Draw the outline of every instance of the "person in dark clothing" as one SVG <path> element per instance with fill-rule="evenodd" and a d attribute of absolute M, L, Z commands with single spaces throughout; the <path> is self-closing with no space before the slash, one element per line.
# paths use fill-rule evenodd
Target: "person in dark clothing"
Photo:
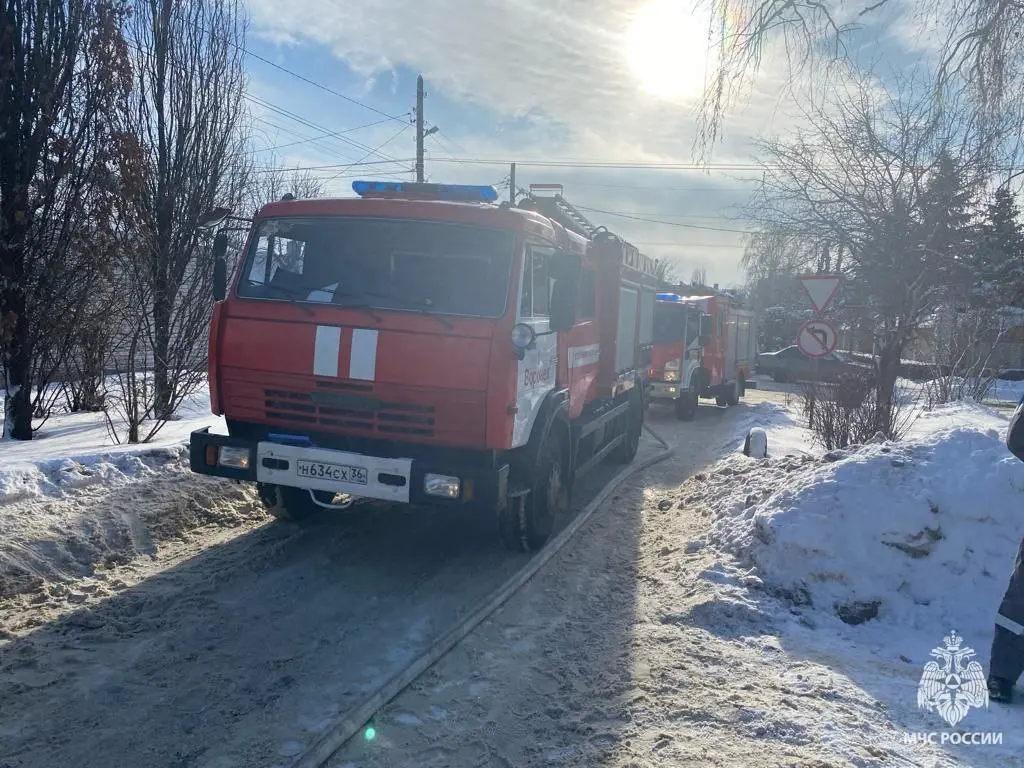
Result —
<path fill-rule="evenodd" d="M 990 700 L 1009 703 L 1012 699 L 1014 685 L 1024 669 L 1024 539 L 1022 539 L 1008 586 L 995 618 L 995 631 L 991 652 L 988 685 Z M 1006 445 L 1010 452 L 1024 462 L 1024 396 L 1013 414 L 1006 436 Z"/>

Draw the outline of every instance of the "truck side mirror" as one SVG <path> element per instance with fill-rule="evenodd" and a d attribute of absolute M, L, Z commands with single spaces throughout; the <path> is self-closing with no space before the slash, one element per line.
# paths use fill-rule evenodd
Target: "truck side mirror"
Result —
<path fill-rule="evenodd" d="M 559 281 L 564 279 L 574 281 L 578 280 L 580 274 L 582 269 L 582 259 L 576 254 L 569 253 L 564 250 L 559 250 L 549 264 L 549 274 L 552 279 Z"/>
<path fill-rule="evenodd" d="M 215 301 L 221 301 L 226 298 L 227 288 L 227 266 L 225 256 L 228 243 L 228 238 L 226 232 L 220 232 L 215 236 L 212 248 L 212 253 L 214 261 L 213 268 L 213 295 Z"/>
<path fill-rule="evenodd" d="M 702 313 L 700 317 L 699 328 L 699 334 L 702 338 L 709 337 L 711 333 L 712 316 L 707 313 Z"/>
<path fill-rule="evenodd" d="M 549 316 L 549 327 L 552 332 L 564 332 L 569 330 L 575 325 L 577 305 L 578 281 L 570 277 L 563 277 L 556 280 L 552 288 Z"/>

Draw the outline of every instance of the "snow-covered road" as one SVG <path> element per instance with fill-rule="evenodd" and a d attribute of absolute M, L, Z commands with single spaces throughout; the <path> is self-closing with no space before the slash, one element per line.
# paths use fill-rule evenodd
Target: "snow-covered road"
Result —
<path fill-rule="evenodd" d="M 29 543 L 0 551 L 9 597 L 0 600 L 0 766 L 288 766 L 343 713 L 460 619 L 526 561 L 497 549 L 492 522 L 375 507 L 303 528 L 268 522 L 247 488 L 190 475 L 171 453 L 134 468 L 131 482 L 86 485 L 70 493 L 25 495 L 0 506 L 10 539 Z M 348 742 L 328 763 L 335 768 L 399 766 L 908 765 L 1023 765 L 1019 757 L 963 762 L 962 753 L 893 740 L 914 708 L 912 664 L 858 651 L 856 638 L 819 625 L 820 617 L 775 597 L 758 575 L 713 541 L 713 527 L 746 484 L 766 493 L 791 463 L 794 472 L 818 472 L 822 462 L 798 454 L 813 449 L 778 392 L 756 391 L 736 409 L 703 406 L 696 421 L 682 424 L 653 407 L 649 423 L 676 448 L 676 456 L 619 487 L 576 538 L 502 608 L 376 716 L 368 736 Z M 735 454 L 749 426 L 767 426 L 772 460 L 745 479 L 723 456 Z M 579 496 L 584 503 L 611 474 L 598 471 Z M 884 682 L 909 679 L 907 701 Z M 46 530 L 53 552 L 28 534 Z M 645 439 L 642 456 L 658 451 Z"/>
<path fill-rule="evenodd" d="M 121 550 L 101 536 L 64 535 L 64 559 L 86 572 L 99 565 L 93 575 L 83 577 L 74 567 L 32 573 L 44 584 L 29 584 L 4 602 L 0 617 L 0 765 L 38 766 L 180 765 L 229 766 L 282 764 L 314 740 L 331 719 L 401 667 L 514 572 L 524 559 L 498 550 L 492 522 L 442 516 L 420 510 L 369 509 L 302 529 L 266 521 L 247 488 L 164 470 L 126 485 L 89 487 L 59 498 L 24 498 L 3 506 L 4 517 L 17 520 L 19 509 L 34 519 L 73 521 L 86 508 L 102 509 L 106 539 L 176 514 L 181 523 L 160 537 L 145 532 Z M 705 407 L 673 465 L 683 474 L 735 443 L 736 427 L 748 405 L 731 411 Z M 623 519 L 621 542 L 633 535 L 628 522 L 639 496 L 612 502 L 631 510 Z M 579 496 L 585 502 L 610 475 L 597 472 Z M 123 565 L 102 553 L 109 549 L 135 557 Z M 657 444 L 645 440 L 643 452 L 656 452 Z M 128 515 L 133 525 L 114 525 Z"/>

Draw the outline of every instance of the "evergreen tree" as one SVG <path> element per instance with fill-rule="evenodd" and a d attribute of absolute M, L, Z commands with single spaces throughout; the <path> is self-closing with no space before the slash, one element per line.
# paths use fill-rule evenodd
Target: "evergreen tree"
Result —
<path fill-rule="evenodd" d="M 975 300 L 977 304 L 990 307 L 1008 306 L 1024 306 L 1024 227 L 1020 219 L 1020 212 L 1013 195 L 1007 187 L 1000 187 L 985 208 L 977 228 L 973 268 L 976 278 Z"/>
<path fill-rule="evenodd" d="M 937 158 L 919 201 L 919 212 L 922 229 L 920 233 L 923 266 L 947 288 L 949 299 L 959 304 L 967 304 L 975 281 L 974 268 L 975 240 L 973 215 L 974 203 L 973 186 L 947 153 L 942 152 Z"/>

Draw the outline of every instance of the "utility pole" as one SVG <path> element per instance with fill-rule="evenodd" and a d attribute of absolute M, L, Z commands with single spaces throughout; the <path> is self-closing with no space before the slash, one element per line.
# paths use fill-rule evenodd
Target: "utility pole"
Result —
<path fill-rule="evenodd" d="M 510 180 L 509 201 L 510 205 L 515 205 L 516 187 L 516 165 L 513 161 L 510 166 Z"/>
<path fill-rule="evenodd" d="M 422 76 L 417 77 L 416 111 L 416 181 L 423 184 L 424 178 L 424 82 Z"/>
<path fill-rule="evenodd" d="M 416 115 L 416 179 L 418 183 L 424 183 L 424 138 L 439 131 L 437 125 L 425 130 L 424 115 L 424 83 L 422 75 L 417 77 Z"/>

